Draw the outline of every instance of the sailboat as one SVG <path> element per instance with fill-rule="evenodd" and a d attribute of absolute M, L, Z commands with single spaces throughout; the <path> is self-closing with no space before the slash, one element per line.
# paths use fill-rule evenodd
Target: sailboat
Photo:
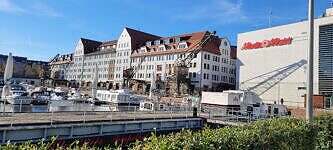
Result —
<path fill-rule="evenodd" d="M 9 53 L 6 64 L 4 75 L 4 83 L 5 83 L 3 88 L 1 97 L 2 99 L 3 100 L 13 105 L 18 104 L 22 105 L 31 104 L 31 103 L 33 99 L 29 96 L 28 97 L 28 93 L 25 88 L 21 85 L 11 84 L 11 80 L 13 75 L 13 58 L 11 53 Z"/>

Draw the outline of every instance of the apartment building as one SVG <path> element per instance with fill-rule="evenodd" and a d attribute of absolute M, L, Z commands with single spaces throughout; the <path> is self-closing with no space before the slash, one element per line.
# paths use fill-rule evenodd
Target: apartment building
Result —
<path fill-rule="evenodd" d="M 129 28 L 125 27 L 127 28 L 124 28 L 118 39 L 118 41 L 116 51 L 116 61 L 115 78 L 114 83 L 115 81 L 115 88 L 117 89 L 122 87 L 123 83 L 123 70 L 128 69 L 130 66 L 131 54 L 136 50 L 145 44 L 146 41 L 158 39 L 161 37 L 154 35 L 140 31 Z"/>
<path fill-rule="evenodd" d="M 98 70 L 98 80 L 102 86 L 109 88 L 113 86 L 110 81 L 114 79 L 115 53 L 117 42 L 116 40 L 101 42 L 93 40 L 88 39 L 80 38 L 76 45 L 74 53 L 65 55 L 60 55 L 55 58 L 50 62 L 51 70 L 51 76 L 57 79 L 70 81 L 69 85 L 75 87 L 80 86 L 90 86 L 94 78 L 94 72 Z"/>
<path fill-rule="evenodd" d="M 135 79 L 150 82 L 154 75 L 157 80 L 165 81 L 168 76 L 174 74 L 173 69 L 176 60 L 185 58 L 188 54 L 196 48 L 198 43 L 204 39 L 205 34 L 209 34 L 208 30 L 203 32 L 198 32 L 168 37 L 164 37 L 148 41 L 138 49 L 134 51 L 131 56 L 132 65 L 137 67 L 137 71 L 134 77 Z M 233 89 L 236 81 L 236 68 L 235 63 L 236 59 L 232 59 L 231 56 L 236 54 L 230 54 L 236 52 L 227 39 L 215 36 L 204 46 L 190 64 L 188 77 L 191 79 L 191 85 L 193 89 L 211 90 L 209 91 L 220 90 Z"/>
<path fill-rule="evenodd" d="M 172 66 L 177 58 L 183 58 L 192 50 L 194 50 L 196 44 L 203 40 L 204 35 L 209 32 L 206 31 L 167 37 L 162 37 L 125 27 L 117 40 L 103 42 L 82 38 L 78 41 L 73 54 L 65 56 L 58 56 L 62 59 L 55 59 L 51 64 L 52 68 L 52 72 L 59 72 L 58 68 L 62 67 L 60 77 L 71 82 L 71 84 L 89 86 L 94 78 L 94 72 L 98 69 L 98 80 L 102 86 L 108 88 L 121 89 L 124 83 L 123 74 L 123 70 L 127 69 L 132 66 L 137 67 L 135 76 L 135 80 L 150 84 L 153 75 L 162 80 L 165 80 L 166 76 L 170 75 Z M 218 89 L 215 87 L 220 87 L 220 89 L 232 89 L 235 84 L 235 62 L 236 58 L 231 58 L 235 55 L 236 49 L 231 46 L 228 40 L 224 38 L 219 38 L 217 36 L 203 48 L 191 64 L 189 76 L 191 79 L 192 85 L 196 88 L 202 88 L 206 90 Z M 64 60 L 63 63 L 58 62 L 58 60 Z M 60 63 L 61 67 L 55 65 Z"/>

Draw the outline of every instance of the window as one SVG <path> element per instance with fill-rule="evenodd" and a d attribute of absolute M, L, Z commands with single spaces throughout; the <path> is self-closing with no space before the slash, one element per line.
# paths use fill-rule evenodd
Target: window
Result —
<path fill-rule="evenodd" d="M 158 50 L 163 51 L 164 49 L 164 47 L 162 46 L 158 48 L 160 49 Z"/>
<path fill-rule="evenodd" d="M 216 81 L 216 75 L 212 75 L 212 80 Z"/>
<path fill-rule="evenodd" d="M 164 42 L 165 44 L 169 44 L 170 42 L 170 40 L 169 39 L 165 39 Z"/>
<path fill-rule="evenodd" d="M 155 40 L 154 44 L 156 45 L 160 45 L 160 40 Z"/>
<path fill-rule="evenodd" d="M 151 46 L 151 41 L 149 41 L 147 42 L 146 43 L 147 46 Z"/>
<path fill-rule="evenodd" d="M 208 54 L 204 54 L 204 59 L 210 60 L 210 55 Z"/>
<path fill-rule="evenodd" d="M 209 79 L 209 74 L 204 73 L 204 79 L 208 79 L 207 80 Z"/>
<path fill-rule="evenodd" d="M 193 63 L 193 68 L 196 68 L 196 63 Z"/>
<path fill-rule="evenodd" d="M 175 40 L 176 43 L 180 42 L 180 37 L 176 37 Z"/>
<path fill-rule="evenodd" d="M 188 46 L 185 44 L 179 44 L 178 48 L 180 49 L 184 49 Z"/>
<path fill-rule="evenodd" d="M 208 69 L 210 69 L 209 64 L 204 63 L 204 69 L 210 70 Z"/>
<path fill-rule="evenodd" d="M 225 40 L 224 42 L 224 46 L 228 46 L 228 44 Z"/>
<path fill-rule="evenodd" d="M 191 77 L 192 79 L 192 73 L 190 71 L 188 75 L 190 79 Z"/>
<path fill-rule="evenodd" d="M 217 66 L 213 65 L 213 71 L 219 71 L 219 66 Z"/>
<path fill-rule="evenodd" d="M 157 71 L 162 71 L 162 65 L 157 65 Z"/>
<path fill-rule="evenodd" d="M 195 78 L 196 78 L 196 72 L 193 72 L 192 77 Z"/>

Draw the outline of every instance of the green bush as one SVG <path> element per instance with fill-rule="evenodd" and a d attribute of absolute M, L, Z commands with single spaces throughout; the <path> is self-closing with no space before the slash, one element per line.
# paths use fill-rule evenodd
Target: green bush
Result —
<path fill-rule="evenodd" d="M 327 114 L 325 115 L 323 115 L 316 118 L 314 122 L 317 128 L 318 132 L 318 134 L 316 140 L 316 148 L 319 149 L 328 149 L 332 150 L 333 148 L 333 115 Z"/>
<path fill-rule="evenodd" d="M 98 147 L 90 145 L 89 145 L 86 143 L 81 143 L 78 141 L 76 141 L 70 144 L 66 147 L 61 146 L 56 143 L 56 139 L 55 138 L 51 138 L 53 139 L 49 142 L 44 142 L 44 140 L 39 141 L 41 142 L 35 143 L 28 142 L 21 144 L 14 144 L 8 143 L 5 145 L 0 145 L 0 150 L 100 150 L 121 149 L 121 145 L 119 145 L 116 143 L 113 145 L 106 145 L 102 147 Z"/>
<path fill-rule="evenodd" d="M 250 125 L 239 127 L 227 127 L 216 129 L 203 128 L 205 129 L 198 131 L 182 130 L 181 132 L 158 136 L 154 134 L 143 141 L 138 141 L 129 146 L 130 149 L 137 150 L 141 149 L 148 150 L 180 150 L 184 149 L 187 150 L 191 149 L 198 150 L 219 149 L 226 150 L 231 150 L 262 149 L 266 150 L 275 149 L 288 149 L 303 150 L 322 149 L 333 150 L 333 115 L 326 114 L 316 118 L 312 124 L 308 124 L 304 120 L 300 120 L 291 118 L 283 118 L 258 121 Z M 54 144 L 55 138 L 50 142 L 41 141 L 37 143 L 26 142 L 26 143 L 18 145 L 7 143 L 9 144 L 0 146 L 0 150 L 46 150 L 51 149 L 64 150 L 81 150 L 104 149 L 121 149 L 121 145 L 116 144 L 112 146 L 96 147 L 80 143 L 77 141 L 66 147 L 62 147 L 58 145 Z"/>
<path fill-rule="evenodd" d="M 256 122 L 247 126 L 237 127 L 228 127 L 217 129 L 212 129 L 206 128 L 202 131 L 194 132 L 188 130 L 184 130 L 178 133 L 174 133 L 166 136 L 164 135 L 158 137 L 154 134 L 142 142 L 136 142 L 132 147 L 132 149 L 156 150 L 157 149 L 167 150 L 194 149 L 202 150 L 209 149 L 223 149 L 227 150 L 248 149 L 295 149 L 299 150 L 316 149 L 333 149 L 332 145 L 333 137 L 333 117 L 330 115 L 324 115 L 316 119 L 312 125 L 309 124 L 302 120 L 288 118 L 270 119 Z"/>

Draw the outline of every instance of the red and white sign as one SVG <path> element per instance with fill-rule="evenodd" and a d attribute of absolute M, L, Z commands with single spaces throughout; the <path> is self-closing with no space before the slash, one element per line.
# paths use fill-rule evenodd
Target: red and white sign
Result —
<path fill-rule="evenodd" d="M 274 38 L 270 40 L 266 40 L 259 42 L 253 42 L 255 43 L 249 42 L 245 42 L 242 47 L 241 49 L 243 50 L 247 50 L 263 48 L 271 47 L 276 46 L 290 45 L 291 44 L 293 39 L 291 38 L 293 37 L 288 37 L 286 38 L 282 38 L 284 39 L 278 38 Z"/>

